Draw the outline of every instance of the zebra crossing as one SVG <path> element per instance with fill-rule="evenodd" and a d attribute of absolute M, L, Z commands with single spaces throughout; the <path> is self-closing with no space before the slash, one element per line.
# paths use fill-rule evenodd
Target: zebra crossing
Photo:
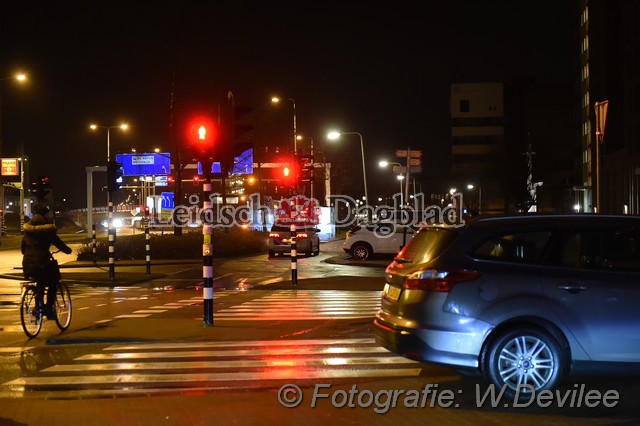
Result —
<path fill-rule="evenodd" d="M 311 291 L 292 289 L 290 290 L 279 290 L 251 301 L 215 311 L 214 315 L 216 320 L 259 321 L 287 320 L 291 321 L 312 320 L 343 319 L 372 318 L 379 309 L 382 292 L 378 291 L 315 290 Z"/>
<path fill-rule="evenodd" d="M 341 339 L 271 340 L 186 342 L 118 344 L 106 347 L 97 352 L 77 356 L 68 363 L 56 364 L 29 375 L 3 383 L 0 388 L 0 397 L 71 397 L 79 398 L 87 396 L 167 393 L 256 388 L 273 388 L 290 383 L 311 385 L 319 380 L 334 382 L 360 379 L 414 377 L 421 374 L 421 364 L 393 354 L 375 344 L 372 338 Z"/>

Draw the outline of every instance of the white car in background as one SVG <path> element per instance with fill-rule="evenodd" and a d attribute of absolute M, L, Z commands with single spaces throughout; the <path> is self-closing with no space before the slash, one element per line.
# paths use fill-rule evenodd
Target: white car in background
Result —
<path fill-rule="evenodd" d="M 407 226 L 396 225 L 392 223 L 384 223 L 370 224 L 362 223 L 352 227 L 347 233 L 345 241 L 343 244 L 343 250 L 355 259 L 360 261 L 369 259 L 376 255 L 380 255 L 395 256 L 398 252 L 413 236 L 416 232 L 414 228 Z"/>

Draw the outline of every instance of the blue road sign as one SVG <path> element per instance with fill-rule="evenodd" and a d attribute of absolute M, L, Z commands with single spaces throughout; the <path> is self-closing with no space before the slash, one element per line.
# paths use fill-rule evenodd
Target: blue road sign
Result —
<path fill-rule="evenodd" d="M 170 153 L 135 153 L 133 154 L 116 154 L 116 161 L 122 164 L 124 176 L 138 176 L 161 175 L 167 175 L 171 174 Z"/>
<path fill-rule="evenodd" d="M 161 209 L 173 209 L 174 207 L 174 193 L 172 192 L 162 192 L 161 195 Z"/>

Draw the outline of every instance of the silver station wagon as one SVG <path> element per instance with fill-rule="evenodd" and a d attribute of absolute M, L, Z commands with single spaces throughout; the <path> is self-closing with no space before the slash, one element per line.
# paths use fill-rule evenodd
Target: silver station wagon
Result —
<path fill-rule="evenodd" d="M 377 342 L 391 351 L 416 360 L 451 366 L 462 372 L 479 372 L 492 384 L 506 390 L 505 396 L 555 389 L 565 377 L 575 374 L 639 373 L 640 369 L 640 217 L 604 215 L 537 215 L 491 217 L 475 219 L 458 228 L 434 226 L 423 228 L 409 241 L 386 270 L 386 283 L 374 328 Z"/>

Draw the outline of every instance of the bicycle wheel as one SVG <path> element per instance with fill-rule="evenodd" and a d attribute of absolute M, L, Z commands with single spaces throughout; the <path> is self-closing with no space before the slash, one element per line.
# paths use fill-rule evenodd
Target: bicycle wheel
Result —
<path fill-rule="evenodd" d="M 57 291 L 56 292 L 56 301 L 55 305 L 56 319 L 56 323 L 59 328 L 63 331 L 67 329 L 71 323 L 72 311 L 72 305 L 70 293 L 67 285 L 62 282 L 59 282 Z"/>
<path fill-rule="evenodd" d="M 42 327 L 43 316 L 36 304 L 36 295 L 34 287 L 28 287 L 24 292 L 21 302 L 21 320 L 22 326 L 27 336 L 31 338 L 37 336 Z"/>

